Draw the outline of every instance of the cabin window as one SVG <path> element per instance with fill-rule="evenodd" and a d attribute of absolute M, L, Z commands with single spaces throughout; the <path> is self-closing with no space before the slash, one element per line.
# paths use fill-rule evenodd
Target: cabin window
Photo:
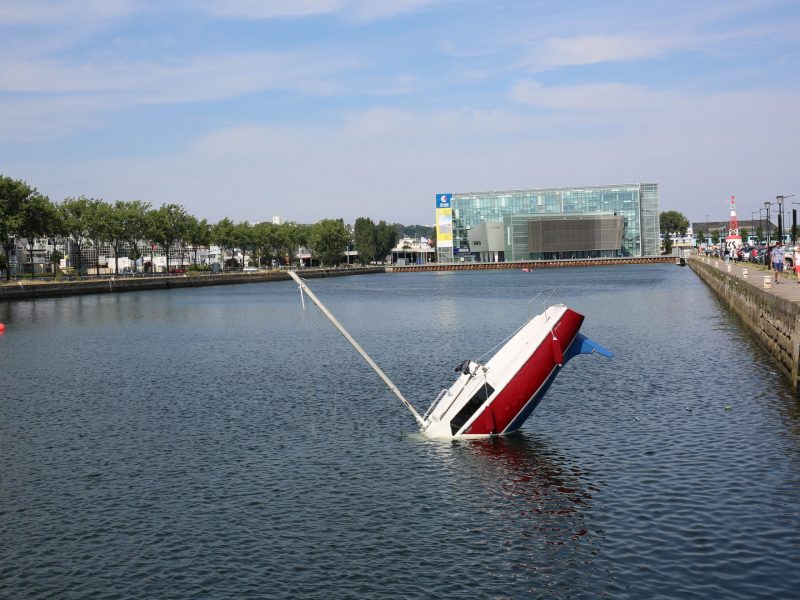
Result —
<path fill-rule="evenodd" d="M 494 391 L 493 387 L 486 382 L 473 396 L 456 415 L 451 421 L 451 434 L 455 435 L 474 414 Z"/>

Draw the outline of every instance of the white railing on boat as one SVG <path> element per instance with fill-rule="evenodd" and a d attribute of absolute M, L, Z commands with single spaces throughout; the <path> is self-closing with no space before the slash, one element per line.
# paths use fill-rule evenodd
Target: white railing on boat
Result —
<path fill-rule="evenodd" d="M 423 420 L 427 421 L 429 416 L 437 406 L 444 396 L 449 393 L 449 389 L 445 388 L 441 390 L 441 391 L 433 402 L 427 410 L 423 416 Z"/>

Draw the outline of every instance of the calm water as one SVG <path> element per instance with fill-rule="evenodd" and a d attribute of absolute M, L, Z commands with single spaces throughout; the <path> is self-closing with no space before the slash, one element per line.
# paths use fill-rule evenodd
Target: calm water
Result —
<path fill-rule="evenodd" d="M 507 336 L 526 317 L 528 300 L 542 289 L 558 288 L 556 297 L 588 316 L 582 331 L 618 353 L 613 360 L 581 355 L 567 366 L 519 436 L 483 442 L 435 442 L 415 435 L 413 418 L 315 310 L 302 313 L 296 286 L 288 282 L 0 304 L 0 321 L 8 325 L 0 344 L 0 598 L 520 598 L 531 597 L 794 598 L 800 586 L 800 409 L 772 362 L 691 271 L 667 265 L 512 272 L 379 275 L 311 281 L 311 286 L 421 411 L 455 376 L 453 369 L 463 358 L 477 357 Z"/>

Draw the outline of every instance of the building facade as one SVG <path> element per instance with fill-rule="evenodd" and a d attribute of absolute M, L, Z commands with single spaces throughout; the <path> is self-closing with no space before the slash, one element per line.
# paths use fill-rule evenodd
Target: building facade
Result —
<path fill-rule="evenodd" d="M 660 246 L 658 200 L 658 186 L 654 182 L 617 185 L 442 194 L 436 195 L 437 261 L 444 262 L 470 260 L 511 261 L 592 258 L 658 255 Z M 502 232 L 502 242 L 486 233 L 499 228 Z M 470 232 L 484 223 L 494 224 L 474 231 L 470 243 Z"/>

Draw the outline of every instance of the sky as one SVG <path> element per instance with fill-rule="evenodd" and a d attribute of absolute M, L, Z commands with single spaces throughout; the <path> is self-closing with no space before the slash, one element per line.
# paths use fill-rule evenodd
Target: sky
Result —
<path fill-rule="evenodd" d="M 653 182 L 659 184 L 661 211 L 678 210 L 693 221 L 726 220 L 732 195 L 742 221 L 778 195 L 800 195 L 800 5 L 797 0 L 491 0 L 0 0 L 0 174 L 27 182 L 56 202 L 72 196 L 182 204 L 196 218 L 257 222 L 277 217 L 302 223 L 337 217 L 351 224 L 358 216 L 407 224 L 433 224 L 436 193 Z"/>

